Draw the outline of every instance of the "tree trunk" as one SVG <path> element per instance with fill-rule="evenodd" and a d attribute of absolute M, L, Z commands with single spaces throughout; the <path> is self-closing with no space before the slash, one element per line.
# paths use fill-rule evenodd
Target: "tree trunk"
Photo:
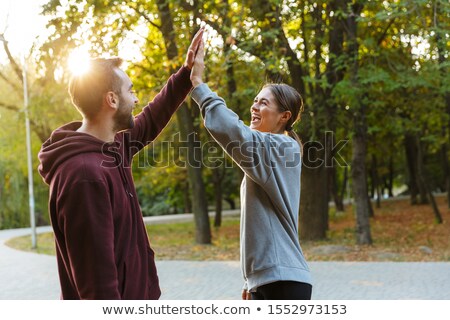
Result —
<path fill-rule="evenodd" d="M 332 97 L 332 91 L 337 84 L 344 78 L 344 68 L 341 68 L 341 63 L 336 61 L 344 54 L 344 40 L 346 25 L 344 15 L 335 15 L 330 20 L 329 41 L 328 39 L 330 53 L 326 71 L 327 81 L 329 85 L 325 91 L 325 99 L 327 107 L 327 117 L 326 121 L 328 127 L 332 132 L 336 132 L 336 117 L 338 106 Z M 340 195 L 338 194 L 337 173 L 336 163 L 331 163 L 332 167 L 329 173 L 333 178 L 332 179 L 335 184 L 335 190 L 336 194 L 334 197 L 337 210 L 344 211 L 344 198 L 347 185 L 348 171 L 348 167 L 344 166 L 344 176 Z M 329 3 L 330 11 L 336 12 L 345 10 L 347 6 L 348 0 L 334 0 Z M 332 158 L 335 155 L 330 153 Z"/>
<path fill-rule="evenodd" d="M 212 169 L 212 176 L 213 176 L 215 195 L 214 193 L 215 201 L 215 214 L 214 225 L 216 228 L 220 227 L 222 222 L 222 218 L 223 184 L 224 179 L 226 162 L 223 161 L 221 167 Z M 227 40 L 227 35 L 223 33 L 222 38 L 225 45 L 224 52 L 226 59 L 225 65 L 227 78 L 226 79 L 227 87 L 228 101 L 232 101 L 233 94 L 237 91 L 237 86 L 234 75 L 234 70 L 233 61 L 229 57 L 232 52 L 231 44 Z M 224 2 L 224 25 L 231 29 L 231 21 L 228 17 L 229 6 L 228 2 Z M 220 149 L 219 145 L 216 146 Z M 233 209 L 234 207 L 234 201 L 233 203 Z"/>
<path fill-rule="evenodd" d="M 370 208 L 367 189 L 366 169 L 365 158 L 367 147 L 367 135 L 366 108 L 361 98 L 359 93 L 355 100 L 354 113 L 354 126 L 352 164 L 351 172 L 352 178 L 353 193 L 355 201 L 356 221 L 356 239 L 358 244 L 363 245 L 368 245 L 372 244 L 369 215 L 370 213 Z M 356 3 L 352 7 L 348 17 L 347 26 L 349 55 L 351 60 L 352 65 L 350 71 L 351 80 L 355 88 L 360 87 L 358 76 L 359 60 L 358 50 L 359 46 L 357 38 L 357 30 L 358 18 L 362 9 L 362 4 Z"/>
<path fill-rule="evenodd" d="M 373 164 L 371 164 L 370 170 L 370 174 L 367 175 L 370 177 L 370 184 L 368 181 L 368 194 L 370 199 L 375 199 L 376 195 L 376 188 L 374 179 L 373 174 L 374 176 L 373 169 Z"/>
<path fill-rule="evenodd" d="M 423 160 L 418 158 L 418 152 L 416 140 L 416 136 L 408 132 L 405 136 L 405 145 L 406 157 L 408 166 L 409 180 L 409 187 L 411 195 L 411 205 L 422 204 L 427 204 L 428 202 L 427 196 L 423 184 L 420 183 L 418 173 L 418 164 L 422 165 Z"/>
<path fill-rule="evenodd" d="M 443 221 L 442 217 L 430 188 L 429 188 L 427 176 L 425 170 L 425 166 L 424 166 L 422 158 L 423 158 L 422 148 L 420 140 L 418 136 L 416 136 L 416 140 L 418 153 L 418 162 L 417 164 L 419 181 L 425 190 L 429 198 L 429 200 L 433 209 L 433 212 L 435 216 L 435 220 L 438 224 L 442 224 L 444 222 Z"/>
<path fill-rule="evenodd" d="M 404 138 L 404 142 L 408 171 L 408 186 L 410 194 L 410 201 L 411 205 L 418 205 L 418 193 L 419 195 L 418 184 L 416 174 L 417 154 L 416 150 L 414 137 L 410 134 L 406 133 Z"/>
<path fill-rule="evenodd" d="M 348 166 L 344 167 L 344 176 L 341 188 L 340 194 L 340 198 L 343 205 L 343 210 L 341 211 L 344 211 L 344 201 L 347 189 L 348 179 Z"/>
<path fill-rule="evenodd" d="M 376 197 L 376 207 L 379 208 L 381 207 L 380 200 L 381 202 L 381 198 L 380 181 L 378 173 L 378 167 L 376 155 L 372 155 L 372 168 L 371 172 L 372 176 L 372 182 L 373 196 Z"/>
<path fill-rule="evenodd" d="M 364 137 L 359 133 L 355 133 L 353 140 L 353 151 L 351 172 L 352 178 L 352 185 L 356 215 L 356 229 L 357 243 L 361 245 L 366 244 L 372 244 L 369 215 L 370 215 L 369 203 L 365 173 L 365 162 L 366 142 Z"/>
<path fill-rule="evenodd" d="M 186 181 L 184 189 L 184 210 L 183 212 L 187 213 L 191 213 L 192 211 L 192 203 L 190 193 L 189 183 L 190 182 Z"/>
<path fill-rule="evenodd" d="M 223 199 L 229 204 L 231 210 L 235 210 L 236 209 L 236 205 L 234 199 L 230 198 L 231 197 L 227 197 Z"/>
<path fill-rule="evenodd" d="M 441 147 L 442 171 L 445 189 L 445 190 L 447 194 L 447 201 L 448 207 L 450 210 L 450 170 L 449 166 L 448 157 L 447 145 L 444 143 Z M 445 135 L 445 130 L 443 133 L 444 137 Z M 450 135 L 450 131 L 449 129 L 449 133 Z"/>
<path fill-rule="evenodd" d="M 328 214 L 329 206 L 328 206 L 330 190 L 334 196 L 337 210 L 343 210 L 342 202 L 338 200 L 333 185 L 336 181 L 336 172 L 333 159 L 333 140 L 325 139 L 326 131 L 335 132 L 335 115 L 337 106 L 330 103 L 332 88 L 343 78 L 343 73 L 336 63 L 334 59 L 342 54 L 344 33 L 343 35 L 344 26 L 340 17 L 332 19 L 333 26 L 329 34 L 330 54 L 330 59 L 327 64 L 326 76 L 329 86 L 325 89 L 318 85 L 309 84 L 310 93 L 313 97 L 313 101 L 309 109 L 315 116 L 311 117 L 304 115 L 305 123 L 302 127 L 303 137 L 309 137 L 311 141 L 319 137 L 319 141 L 312 141 L 305 143 L 303 160 L 304 164 L 302 173 L 300 213 L 300 234 L 303 239 L 312 240 L 325 239 L 329 219 Z M 313 45 L 316 52 L 313 62 L 309 63 L 308 57 L 310 53 L 308 49 L 309 45 L 305 39 L 304 45 L 305 55 L 305 68 L 302 67 L 292 50 L 287 50 L 290 63 L 288 67 L 291 75 L 297 75 L 298 83 L 293 83 L 298 91 L 303 93 L 306 85 L 300 81 L 302 75 L 310 73 L 307 69 L 308 65 L 314 63 L 315 67 L 315 77 L 319 82 L 321 77 L 319 65 L 324 62 L 321 56 L 321 39 L 324 34 L 323 27 L 324 23 L 321 6 L 317 6 L 312 14 L 314 18 L 315 41 Z M 346 5 L 344 0 L 331 1 L 332 6 L 339 8 Z M 321 160 L 322 164 L 310 163 L 309 160 Z M 306 33 L 306 26 L 302 24 L 302 30 Z M 332 181 L 330 188 L 326 185 Z M 286 42 L 286 37 L 281 38 Z M 317 119 L 318 115 L 322 118 Z"/>
<path fill-rule="evenodd" d="M 343 199 L 339 193 L 339 189 L 337 175 L 337 171 L 335 166 L 333 166 L 330 170 L 331 172 L 329 176 L 330 182 L 329 181 L 330 190 L 331 188 L 330 193 L 332 194 L 334 203 L 335 205 L 336 211 L 343 212 L 344 208 Z"/>
<path fill-rule="evenodd" d="M 213 168 L 212 171 L 212 180 L 214 185 L 215 211 L 214 227 L 219 227 L 221 226 L 222 218 L 222 201 L 223 195 L 222 184 L 224 173 L 224 167 L 220 167 L 218 168 Z"/>
<path fill-rule="evenodd" d="M 394 167 L 393 158 L 391 155 L 389 158 L 389 173 L 387 186 L 388 192 L 389 199 L 390 198 L 394 197 L 393 191 L 394 177 Z"/>
<path fill-rule="evenodd" d="M 200 141 L 197 140 L 190 112 L 186 104 L 184 103 L 177 112 L 177 120 L 180 130 L 181 136 L 187 139 L 186 160 L 187 158 L 187 168 L 191 189 L 191 198 L 192 206 L 196 228 L 196 242 L 200 244 L 211 244 L 211 234 L 207 203 L 205 188 L 202 176 L 202 157 L 200 145 Z"/>
<path fill-rule="evenodd" d="M 309 163 L 308 160 L 317 160 L 324 159 L 324 150 L 320 150 L 310 143 L 305 143 L 304 148 L 304 154 L 303 158 L 304 164 L 302 168 L 301 185 L 300 216 L 299 231 L 301 239 L 306 240 L 318 240 L 326 238 L 327 223 L 328 203 L 327 169 L 324 164 L 314 163 Z"/>
<path fill-rule="evenodd" d="M 202 244 L 211 244 L 211 233 L 204 182 L 202 178 L 202 166 L 201 149 L 197 140 L 194 128 L 194 120 L 186 103 L 183 103 L 176 114 L 181 136 L 187 140 L 187 168 L 190 185 L 192 189 L 191 197 L 195 224 L 196 226 L 196 242 Z M 168 2 L 164 0 L 157 0 L 157 6 L 161 21 L 161 31 L 164 39 L 168 60 L 175 61 L 178 57 L 178 52 L 173 22 Z"/>
<path fill-rule="evenodd" d="M 369 213 L 369 217 L 372 218 L 375 216 L 374 211 L 372 204 L 371 198 L 367 195 L 368 207 Z M 367 174 L 366 175 L 367 177 Z"/>
<path fill-rule="evenodd" d="M 377 208 L 381 208 L 381 200 L 383 196 L 383 195 L 380 185 L 377 185 L 376 192 L 376 206 Z"/>

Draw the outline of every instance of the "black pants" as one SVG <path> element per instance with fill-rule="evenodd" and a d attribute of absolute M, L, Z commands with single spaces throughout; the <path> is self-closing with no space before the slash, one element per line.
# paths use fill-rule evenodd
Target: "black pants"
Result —
<path fill-rule="evenodd" d="M 254 300 L 310 300 L 312 293 L 312 286 L 306 283 L 291 281 L 278 281 L 258 287 L 256 292 L 251 292 L 251 299 Z"/>

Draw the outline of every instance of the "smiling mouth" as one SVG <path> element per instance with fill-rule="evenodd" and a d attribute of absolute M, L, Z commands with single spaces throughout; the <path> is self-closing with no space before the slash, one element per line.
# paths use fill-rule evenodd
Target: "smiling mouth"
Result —
<path fill-rule="evenodd" d="M 252 115 L 251 120 L 252 123 L 260 121 L 262 119 L 258 116 Z"/>

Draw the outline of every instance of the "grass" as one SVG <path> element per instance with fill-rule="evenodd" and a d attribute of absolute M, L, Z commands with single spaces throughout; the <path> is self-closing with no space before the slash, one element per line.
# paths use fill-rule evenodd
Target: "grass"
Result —
<path fill-rule="evenodd" d="M 408 200 L 388 201 L 382 202 L 380 209 L 375 208 L 375 217 L 371 219 L 371 227 L 372 237 L 374 242 L 372 246 L 361 246 L 355 245 L 354 229 L 355 221 L 352 209 L 349 205 L 344 212 L 330 212 L 330 229 L 327 235 L 328 240 L 314 241 L 302 241 L 302 248 L 308 261 L 450 261 L 450 212 L 443 197 L 438 197 L 437 201 L 444 220 L 443 224 L 436 224 L 430 205 L 410 206 Z M 212 228 L 213 245 L 199 245 L 195 243 L 195 228 L 193 223 L 185 223 L 153 225 L 147 227 L 151 245 L 155 252 L 157 260 L 239 260 L 239 218 L 225 218 L 222 227 L 218 229 Z M 38 235 L 38 250 L 30 250 L 30 236 L 15 238 L 8 241 L 7 245 L 20 250 L 31 251 L 47 254 L 54 254 L 54 242 L 52 233 Z M 332 248 L 331 252 L 325 252 L 323 248 Z"/>
<path fill-rule="evenodd" d="M 13 238 L 7 241 L 6 240 L 6 245 L 15 249 L 29 252 L 33 252 L 41 254 L 55 255 L 55 246 L 53 233 L 42 233 L 37 235 L 37 242 L 38 246 L 36 249 L 32 249 L 30 245 L 31 243 L 31 236 L 25 236 Z"/>
<path fill-rule="evenodd" d="M 156 259 L 165 260 L 239 260 L 239 218 L 224 218 L 220 228 L 216 228 L 212 227 L 212 245 L 200 245 L 195 243 L 195 227 L 193 223 L 166 224 L 146 226 L 152 247 L 156 255 Z"/>

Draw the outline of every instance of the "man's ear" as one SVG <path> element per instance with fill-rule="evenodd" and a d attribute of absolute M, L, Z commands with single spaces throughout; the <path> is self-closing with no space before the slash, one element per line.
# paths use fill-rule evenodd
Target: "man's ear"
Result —
<path fill-rule="evenodd" d="M 118 97 L 115 92 L 110 91 L 105 94 L 105 99 L 106 105 L 112 108 L 117 109 L 118 107 Z"/>

